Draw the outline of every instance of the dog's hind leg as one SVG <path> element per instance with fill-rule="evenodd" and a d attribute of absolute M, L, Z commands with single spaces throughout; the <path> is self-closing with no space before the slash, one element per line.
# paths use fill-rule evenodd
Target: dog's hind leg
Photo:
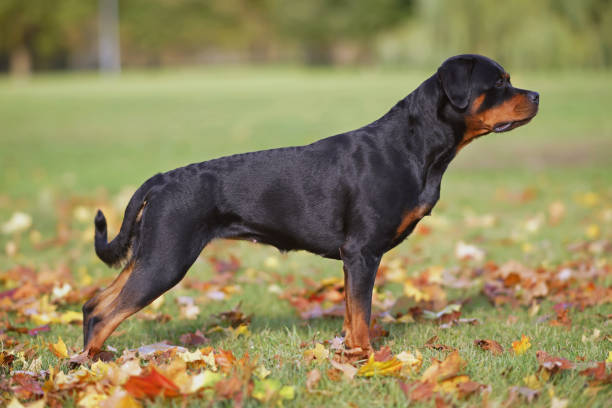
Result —
<path fill-rule="evenodd" d="M 97 354 L 106 339 L 123 320 L 140 310 L 178 283 L 184 276 L 210 238 L 206 236 L 202 228 L 197 228 L 191 219 L 183 219 L 184 222 L 167 223 L 162 225 L 158 223 L 146 231 L 147 236 L 141 235 L 141 242 L 138 249 L 126 267 L 110 286 L 85 304 L 83 311 L 84 348 L 90 356 Z"/>

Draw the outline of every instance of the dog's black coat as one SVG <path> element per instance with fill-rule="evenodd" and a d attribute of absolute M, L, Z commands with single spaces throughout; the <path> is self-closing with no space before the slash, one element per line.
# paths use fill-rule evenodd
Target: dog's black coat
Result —
<path fill-rule="evenodd" d="M 504 71 L 498 64 L 482 56 L 464 55 L 448 59 L 439 70 L 378 120 L 359 129 L 327 138 L 305 146 L 275 149 L 236 155 L 186 166 L 152 177 L 137 190 L 128 205 L 120 232 L 112 242 L 107 243 L 105 218 L 100 211 L 97 216 L 95 245 L 98 256 L 109 265 L 125 260 L 135 268 L 114 304 L 115 309 L 137 310 L 150 302 L 180 280 L 207 243 L 216 238 L 244 239 L 273 245 L 283 251 L 303 249 L 326 257 L 344 260 L 347 297 L 347 318 L 344 325 L 350 325 L 350 306 L 355 316 L 361 309 L 366 326 L 369 321 L 372 288 L 380 259 L 384 253 L 401 242 L 438 201 L 442 176 L 468 131 L 465 119 L 470 105 L 478 95 L 484 95 L 479 112 L 496 106 L 516 95 L 528 95 L 537 108 L 537 94 L 513 88 L 508 82 L 502 90 L 498 82 Z M 84 327 L 86 348 L 104 311 L 96 311 L 90 320 L 98 301 L 90 301 L 84 308 Z M 352 333 L 351 346 L 369 348 L 362 336 Z M 419 208 L 424 210 L 407 219 L 406 215 Z"/>

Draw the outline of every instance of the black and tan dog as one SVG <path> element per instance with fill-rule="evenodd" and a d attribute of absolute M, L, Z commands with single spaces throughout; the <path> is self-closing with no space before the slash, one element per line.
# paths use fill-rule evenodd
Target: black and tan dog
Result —
<path fill-rule="evenodd" d="M 112 331 L 125 319 L 147 305 L 180 281 L 207 243 L 216 238 L 243 239 L 272 245 L 284 251 L 302 249 L 329 258 L 342 260 L 344 265 L 346 312 L 343 326 L 347 346 L 355 353 L 368 353 L 371 349 L 368 332 L 373 284 L 382 255 L 405 239 L 421 218 L 428 214 L 439 199 L 441 178 L 449 163 L 460 149 L 475 138 L 491 132 L 505 132 L 529 122 L 538 112 L 539 93 L 514 88 L 506 71 L 494 61 L 479 55 L 459 55 L 446 60 L 434 74 L 381 118 L 362 128 L 321 140 L 306 146 L 283 148 L 236 155 L 191 165 L 153 176 L 136 191 L 128 204 L 119 234 L 108 244 L 105 218 L 100 211 L 96 217 L 95 249 L 100 259 L 110 265 L 124 264 L 123 270 L 111 285 L 87 302 L 83 308 L 84 347 L 90 356 L 96 354 Z"/>

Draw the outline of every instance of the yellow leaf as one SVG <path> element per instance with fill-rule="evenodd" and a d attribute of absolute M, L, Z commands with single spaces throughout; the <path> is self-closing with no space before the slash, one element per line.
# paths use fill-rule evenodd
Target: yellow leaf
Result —
<path fill-rule="evenodd" d="M 417 349 L 415 355 L 410 352 L 404 351 L 398 354 L 396 358 L 402 362 L 403 368 L 414 372 L 419 371 L 422 365 L 423 361 L 423 356 Z"/>
<path fill-rule="evenodd" d="M 94 393 L 89 393 L 79 400 L 77 406 L 84 408 L 95 408 L 99 407 L 102 402 L 109 397 L 105 396 L 107 395 Z"/>
<path fill-rule="evenodd" d="M 381 362 L 375 361 L 373 353 L 369 358 L 367 363 L 360 367 L 357 373 L 358 376 L 370 377 L 375 376 L 398 376 L 402 368 L 402 362 L 395 357 L 387 361 Z"/>
<path fill-rule="evenodd" d="M 569 400 L 567 399 L 561 399 L 554 397 L 552 397 L 551 402 L 551 408 L 565 408 L 568 406 L 569 402 Z"/>
<path fill-rule="evenodd" d="M 204 355 L 204 357 L 203 359 L 207 366 L 211 368 L 212 371 L 217 371 L 218 368 L 217 367 L 216 362 L 213 351 L 210 351 L 209 354 Z"/>
<path fill-rule="evenodd" d="M 66 324 L 76 321 L 82 322 L 83 318 L 82 313 L 74 311 L 66 311 L 59 316 L 58 321 L 59 323 Z"/>
<path fill-rule="evenodd" d="M 68 356 L 67 348 L 60 336 L 59 339 L 57 343 L 53 344 L 54 343 L 49 343 L 49 348 L 57 358 L 67 358 Z"/>
<path fill-rule="evenodd" d="M 32 314 L 31 316 L 30 314 L 30 319 L 37 325 L 41 326 L 46 324 L 51 323 L 51 317 L 47 314 Z"/>
<path fill-rule="evenodd" d="M 519 355 L 523 354 L 531 347 L 530 338 L 524 335 L 522 335 L 521 340 L 519 340 L 512 342 L 512 347 L 516 355 Z"/>
<path fill-rule="evenodd" d="M 324 360 L 327 360 L 329 356 L 329 352 L 321 343 L 317 343 L 314 349 L 309 349 L 304 351 L 303 354 L 304 357 L 308 362 L 312 360 L 317 360 L 318 363 Z"/>
<path fill-rule="evenodd" d="M 585 231 L 585 235 L 590 239 L 595 239 L 599 237 L 600 233 L 600 229 L 598 225 L 594 224 L 590 224 L 586 229 Z"/>
<path fill-rule="evenodd" d="M 600 198 L 598 194 L 593 192 L 586 192 L 588 193 L 581 194 L 576 197 L 577 202 L 585 207 L 592 207 L 596 206 L 599 202 Z"/>
<path fill-rule="evenodd" d="M 463 383 L 470 381 L 469 376 L 465 375 L 458 375 L 453 377 L 452 377 L 438 383 L 434 388 L 434 392 L 441 391 L 445 393 L 455 393 L 458 391 L 457 386 L 458 384 Z"/>
<path fill-rule="evenodd" d="M 262 380 L 266 378 L 271 372 L 263 365 L 259 365 L 254 371 L 254 373 L 258 378 Z"/>
<path fill-rule="evenodd" d="M 141 404 L 138 402 L 130 395 L 124 390 L 118 387 L 116 387 L 114 392 L 106 399 L 102 401 L 99 405 L 100 408 L 140 408 Z"/>
<path fill-rule="evenodd" d="M 205 370 L 205 371 L 196 375 L 191 378 L 191 384 L 188 392 L 191 393 L 197 392 L 199 390 L 206 387 L 212 387 L 223 378 L 222 374 L 213 372 L 209 370 Z"/>
<path fill-rule="evenodd" d="M 200 350 L 196 350 L 193 352 L 186 351 L 179 354 L 179 356 L 183 361 L 188 363 L 191 362 L 202 361 L 206 358 L 205 357 L 201 352 Z"/>
<path fill-rule="evenodd" d="M 230 329 L 234 338 L 238 338 L 240 336 L 249 337 L 251 333 L 250 332 L 247 325 L 246 324 L 242 324 L 235 328 L 235 329 L 230 327 Z"/>
<path fill-rule="evenodd" d="M 404 294 L 408 297 L 415 298 L 413 299 L 417 302 L 424 301 L 429 301 L 430 299 L 430 295 L 416 288 L 410 280 L 407 280 L 404 284 Z"/>
<path fill-rule="evenodd" d="M 91 371 L 94 375 L 95 380 L 100 380 L 104 378 L 107 374 L 111 368 L 111 365 L 101 360 L 99 360 L 92 364 L 90 369 Z"/>
<path fill-rule="evenodd" d="M 453 377 L 467 365 L 466 361 L 460 357 L 458 351 L 455 350 L 450 354 L 443 361 L 439 361 L 434 359 L 432 365 L 427 368 L 421 377 L 421 382 L 430 382 L 434 384 L 447 379 Z"/>
<path fill-rule="evenodd" d="M 535 374 L 530 375 L 526 377 L 525 376 L 523 380 L 525 384 L 528 388 L 535 389 L 539 389 L 542 387 L 542 383 Z"/>
<path fill-rule="evenodd" d="M 607 356 L 606 363 L 612 363 L 612 351 L 609 351 L 608 358 Z"/>
<path fill-rule="evenodd" d="M 284 400 L 293 400 L 295 397 L 295 388 L 292 386 L 284 386 L 280 389 L 279 394 L 280 398 Z"/>

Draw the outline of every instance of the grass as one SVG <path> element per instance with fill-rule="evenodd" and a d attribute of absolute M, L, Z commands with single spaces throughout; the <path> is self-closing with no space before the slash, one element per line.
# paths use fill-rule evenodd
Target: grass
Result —
<path fill-rule="evenodd" d="M 154 173 L 227 154 L 266 148 L 307 143 L 322 137 L 361 126 L 377 118 L 424 79 L 426 73 L 373 71 L 315 71 L 254 68 L 174 72 L 128 73 L 120 78 L 105 79 L 90 75 L 43 76 L 23 85 L 0 79 L 0 223 L 17 210 L 32 214 L 34 226 L 46 239 L 55 235 L 59 204 L 70 197 L 86 197 L 115 202 Z M 515 85 L 541 91 L 541 112 L 531 124 L 507 134 L 486 136 L 463 150 L 443 179 L 442 198 L 425 224 L 432 229 L 429 235 L 414 235 L 385 256 L 385 260 L 408 257 L 407 275 L 419 273 L 429 267 L 470 268 L 478 266 L 458 261 L 452 252 L 459 240 L 476 244 L 487 252 L 487 260 L 500 264 L 513 259 L 530 266 L 555 266 L 587 255 L 594 264 L 610 266 L 610 252 L 590 255 L 568 251 L 568 243 L 612 237 L 612 163 L 608 157 L 612 143 L 612 116 L 608 115 L 612 96 L 612 73 L 523 74 L 513 73 Z M 203 312 L 197 320 L 174 319 L 162 325 L 133 318 L 126 321 L 108 343 L 121 350 L 167 339 L 177 345 L 180 335 L 201 328 L 211 314 L 226 310 L 241 302 L 243 311 L 254 314 L 250 337 L 233 339 L 220 334 L 211 336 L 213 346 L 258 356 L 274 377 L 297 387 L 297 397 L 289 406 L 406 405 L 406 400 L 394 378 L 357 379 L 352 382 L 332 382 L 324 376 L 318 388 L 332 392 L 332 397 L 305 392 L 306 372 L 312 368 L 303 362 L 301 342 L 329 340 L 340 332 L 340 319 L 300 320 L 287 303 L 268 291 L 276 274 L 317 279 L 342 276 L 340 263 L 301 252 L 280 255 L 272 248 L 242 243 L 214 242 L 206 248 L 188 275 L 204 281 L 214 275 L 208 257 L 226 258 L 232 253 L 242 261 L 237 283 L 243 291 L 222 302 L 204 301 L 199 294 L 180 285 L 168 293 L 162 311 L 177 314 L 176 296 L 196 296 Z M 585 343 L 580 339 L 598 329 L 609 336 L 610 303 L 571 314 L 574 322 L 570 330 L 538 322 L 538 318 L 552 312 L 553 303 L 545 299 L 537 316 L 530 316 L 525 308 L 492 307 L 477 288 L 466 291 L 451 291 L 452 298 L 471 298 L 461 317 L 478 317 L 483 324 L 442 329 L 431 322 L 389 326 L 390 336 L 376 345 L 389 344 L 394 353 L 419 348 L 431 337 L 438 334 L 440 342 L 456 348 L 468 363 L 467 374 L 475 381 L 492 385 L 491 401 L 503 403 L 511 386 L 518 385 L 537 369 L 535 349 L 574 360 L 580 357 L 601 362 L 612 348 L 609 340 Z M 22 264 L 36 268 L 66 265 L 80 280 L 84 274 L 105 282 L 116 274 L 95 258 L 90 238 L 91 221 L 70 220 L 74 235 L 66 245 L 39 252 L 22 236 L 19 254 L 0 257 L 0 271 Z M 573 372 L 554 377 L 549 385 L 557 397 L 570 399 L 570 406 L 606 406 L 612 394 L 609 386 L 594 397 L 583 394 L 585 378 Z M 475 339 L 494 339 L 507 348 L 523 334 L 531 336 L 533 348 L 522 357 L 506 353 L 496 359 L 472 346 Z M 56 325 L 31 341 L 42 345 L 61 336 L 69 346 L 80 348 L 82 337 L 80 326 Z M 562 201 L 567 213 L 556 226 L 546 223 L 551 202 Z M 493 227 L 469 226 L 468 217 L 486 215 L 497 218 Z M 443 358 L 444 353 L 421 348 L 427 366 L 430 357 Z M 524 223 L 542 217 L 544 224 L 530 233 Z M 57 358 L 43 350 L 43 366 L 57 364 Z M 535 406 L 551 405 L 545 388 Z M 593 192 L 598 202 L 583 203 L 585 194 Z M 159 400 L 156 405 L 180 405 L 181 401 Z M 1 235 L 1 248 L 16 237 Z M 477 398 L 458 403 L 461 407 L 479 403 Z M 84 204 L 86 214 L 93 215 L 93 204 Z M 401 294 L 401 286 L 390 286 L 392 293 Z M 519 318 L 515 324 L 506 323 L 509 315 Z M 278 259 L 278 266 L 271 267 L 270 258 Z M 527 192 L 530 200 L 518 199 Z"/>

